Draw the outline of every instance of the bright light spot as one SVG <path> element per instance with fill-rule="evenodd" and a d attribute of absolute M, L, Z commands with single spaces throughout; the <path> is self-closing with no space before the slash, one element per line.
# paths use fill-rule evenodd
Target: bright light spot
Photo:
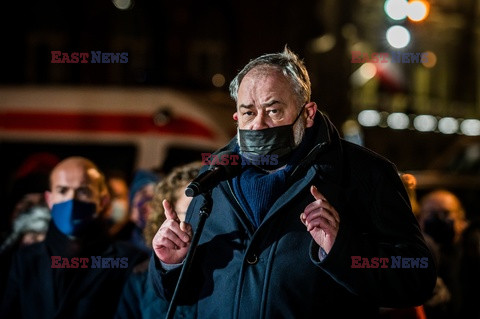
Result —
<path fill-rule="evenodd" d="M 216 73 L 218 74 L 213 75 L 212 80 L 212 84 L 216 87 L 220 88 L 221 87 L 225 84 L 225 78 L 222 74 Z"/>
<path fill-rule="evenodd" d="M 134 4 L 133 0 L 112 0 L 112 2 L 115 6 L 117 9 L 121 10 L 125 10 L 132 9 L 134 5 Z"/>
<path fill-rule="evenodd" d="M 358 145 L 364 145 L 363 136 L 361 127 L 357 121 L 352 119 L 349 119 L 343 123 L 342 128 L 343 136 L 345 140 L 349 141 Z"/>
<path fill-rule="evenodd" d="M 448 134 L 452 134 L 457 132 L 459 127 L 458 122 L 457 120 L 451 117 L 447 117 L 440 119 L 438 123 L 438 128 L 441 133 Z"/>
<path fill-rule="evenodd" d="M 406 18 L 407 14 L 407 12 L 408 4 L 406 0 L 387 0 L 384 5 L 384 8 L 385 12 L 391 19 L 396 20 L 402 20 Z"/>
<path fill-rule="evenodd" d="M 358 115 L 358 122 L 363 126 L 368 127 L 372 127 L 378 125 L 380 122 L 380 114 L 375 110 L 363 110 L 365 111 L 361 111 Z"/>
<path fill-rule="evenodd" d="M 373 63 L 364 63 L 360 68 L 360 74 L 365 80 L 369 80 L 375 76 L 377 72 L 377 68 L 376 67 Z"/>
<path fill-rule="evenodd" d="M 407 115 L 403 113 L 391 113 L 387 118 L 387 125 L 393 129 L 404 129 L 408 128 L 409 123 L 409 119 Z"/>
<path fill-rule="evenodd" d="M 474 119 L 467 119 L 461 122 L 460 128 L 462 133 L 469 136 L 480 136 L 480 120 Z"/>
<path fill-rule="evenodd" d="M 353 85 L 358 87 L 363 85 L 366 83 L 376 75 L 377 71 L 377 67 L 372 63 L 364 63 L 361 67 L 356 70 L 351 76 L 351 80 Z"/>
<path fill-rule="evenodd" d="M 361 133 L 361 129 L 357 121 L 350 119 L 346 121 L 345 121 L 342 126 L 342 130 L 345 136 L 346 135 L 352 135 L 359 134 Z"/>
<path fill-rule="evenodd" d="M 413 21 L 418 22 L 423 20 L 428 16 L 429 12 L 429 8 L 430 6 L 428 2 L 423 0 L 413 0 L 408 3 L 407 14 L 408 18 Z"/>
<path fill-rule="evenodd" d="M 397 48 L 401 48 L 405 47 L 409 44 L 410 40 L 410 33 L 405 27 L 396 25 L 398 26 L 393 26 L 388 29 L 386 33 L 386 37 L 388 42 L 392 47 Z"/>
<path fill-rule="evenodd" d="M 437 61 L 437 57 L 434 52 L 428 51 L 426 51 L 422 53 L 422 56 L 421 61 L 424 66 L 428 68 L 432 68 L 436 65 Z"/>
<path fill-rule="evenodd" d="M 334 35 L 330 34 L 326 34 L 322 36 L 313 40 L 311 44 L 312 49 L 316 52 L 321 53 L 327 52 L 334 48 L 334 47 L 336 43 L 336 39 Z"/>
<path fill-rule="evenodd" d="M 431 115 L 420 115 L 415 117 L 413 124 L 416 130 L 423 132 L 425 132 L 434 131 L 436 127 L 437 121 L 435 117 Z"/>

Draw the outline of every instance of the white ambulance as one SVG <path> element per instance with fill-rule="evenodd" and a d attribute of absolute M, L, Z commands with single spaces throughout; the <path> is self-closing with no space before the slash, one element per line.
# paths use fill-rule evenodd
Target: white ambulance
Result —
<path fill-rule="evenodd" d="M 74 155 L 82 155 L 90 158 L 102 167 L 123 170 L 132 170 L 140 168 L 168 170 L 177 164 L 185 163 L 192 160 L 201 160 L 200 153 L 212 151 L 227 143 L 235 134 L 235 125 L 232 115 L 235 110 L 234 103 L 224 91 L 204 92 L 196 92 L 162 88 L 153 88 L 61 86 L 0 86 L 0 149 L 3 159 L 2 170 L 14 170 L 21 161 L 32 154 L 43 152 L 49 152 L 61 158 Z"/>

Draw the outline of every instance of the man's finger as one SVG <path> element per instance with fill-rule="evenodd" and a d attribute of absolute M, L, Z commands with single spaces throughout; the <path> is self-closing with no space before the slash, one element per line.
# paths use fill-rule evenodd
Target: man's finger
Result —
<path fill-rule="evenodd" d="M 190 224 L 187 223 L 182 221 L 181 223 L 180 221 L 180 229 L 184 232 L 188 234 L 190 237 L 192 233 L 192 228 Z"/>
<path fill-rule="evenodd" d="M 321 205 L 325 208 L 330 212 L 332 213 L 336 221 L 338 222 L 340 221 L 340 217 L 338 213 L 335 208 L 331 205 L 323 194 L 319 192 L 317 188 L 313 185 L 312 185 L 310 191 L 311 189 L 311 194 L 313 195 L 316 200 L 322 200 L 323 203 Z"/>
<path fill-rule="evenodd" d="M 307 222 L 306 227 L 307 225 L 307 231 L 309 231 L 309 232 L 315 229 L 315 228 L 319 228 L 325 232 L 325 233 L 330 234 L 334 230 L 334 226 L 331 225 L 327 219 L 322 217 L 317 217 L 319 218 L 316 218 L 310 222 Z"/>
<path fill-rule="evenodd" d="M 165 229 L 164 234 L 164 236 L 160 239 L 163 240 L 169 240 L 179 247 L 185 247 L 190 241 L 190 237 L 185 233 L 178 230 L 180 229 Z"/>
<path fill-rule="evenodd" d="M 322 200 L 326 201 L 326 199 L 324 195 L 319 192 L 317 188 L 313 185 L 312 185 L 310 189 L 311 193 L 316 200 Z"/>
<path fill-rule="evenodd" d="M 162 202 L 165 212 L 166 219 L 169 219 L 174 220 L 179 222 L 179 220 L 178 216 L 170 203 L 166 199 Z"/>
<path fill-rule="evenodd" d="M 320 209 L 315 211 L 310 214 L 305 214 L 305 221 L 306 223 L 310 223 L 315 219 L 320 217 L 326 219 L 329 223 L 333 225 L 339 222 L 335 219 L 335 217 L 331 212 L 324 209 Z"/>
<path fill-rule="evenodd" d="M 334 218 L 336 222 L 340 222 L 340 218 L 334 207 L 329 203 L 325 200 L 318 200 L 316 201 L 311 203 L 305 208 L 304 212 L 305 218 L 308 218 L 310 214 L 314 213 L 318 210 L 324 210 Z"/>

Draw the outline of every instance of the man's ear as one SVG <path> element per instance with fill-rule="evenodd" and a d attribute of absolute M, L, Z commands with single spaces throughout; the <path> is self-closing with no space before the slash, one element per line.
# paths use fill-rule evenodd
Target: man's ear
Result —
<path fill-rule="evenodd" d="M 233 113 L 233 116 L 232 116 L 235 121 L 238 121 L 238 112 Z"/>
<path fill-rule="evenodd" d="M 305 105 L 306 113 L 305 111 L 306 121 L 306 127 L 308 128 L 313 126 L 314 122 L 314 118 L 317 110 L 317 106 L 315 102 L 310 102 Z"/>
<path fill-rule="evenodd" d="M 50 210 L 51 210 L 53 205 L 52 200 L 52 193 L 49 191 L 45 191 L 44 193 L 44 197 L 47 204 Z"/>

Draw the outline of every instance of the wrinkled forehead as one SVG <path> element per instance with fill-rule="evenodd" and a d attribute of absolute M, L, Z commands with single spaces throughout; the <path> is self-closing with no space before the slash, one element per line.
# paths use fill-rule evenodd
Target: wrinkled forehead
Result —
<path fill-rule="evenodd" d="M 248 72 L 242 81 L 239 87 L 237 104 L 241 104 L 245 102 L 244 100 L 249 98 L 260 99 L 273 99 L 282 98 L 295 99 L 295 92 L 294 87 L 287 77 L 279 70 L 270 68 L 266 69 L 262 68 L 258 69 L 256 68 Z M 262 103 L 267 101 L 258 101 Z"/>
<path fill-rule="evenodd" d="M 288 79 L 279 67 L 274 66 L 265 64 L 263 64 L 254 67 L 246 73 L 241 82 L 240 85 L 244 82 L 245 79 L 258 78 L 265 78 L 270 77 L 274 78 L 278 80 L 283 80 L 289 82 Z"/>

